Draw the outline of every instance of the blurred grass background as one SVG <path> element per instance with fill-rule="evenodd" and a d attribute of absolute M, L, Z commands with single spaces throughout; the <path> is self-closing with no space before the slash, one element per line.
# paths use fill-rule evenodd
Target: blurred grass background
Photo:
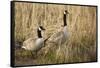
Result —
<path fill-rule="evenodd" d="M 83 6 L 65 5 L 47 4 L 29 3 L 15 2 L 15 42 L 18 43 L 20 42 L 21 43 L 27 39 L 31 37 L 32 38 L 33 36 L 33 38 L 37 37 L 36 28 L 37 30 L 38 24 L 44 26 L 46 30 L 45 33 L 46 34 L 42 36 L 45 38 L 46 38 L 54 33 L 58 31 L 59 27 L 60 29 L 62 24 L 63 26 L 63 14 L 64 10 L 68 10 L 69 14 L 67 18 L 68 30 L 69 34 L 69 38 L 66 42 L 66 44 L 61 46 L 61 49 L 59 53 L 59 56 L 56 55 L 56 51 L 58 48 L 59 47 L 54 44 L 50 43 L 47 42 L 44 48 L 41 49 L 37 55 L 37 58 L 33 59 L 32 56 L 29 51 L 24 51 L 20 49 L 15 49 L 15 64 L 18 65 L 26 65 L 47 64 L 64 63 L 80 62 L 84 62 L 97 61 L 96 46 L 96 11 L 96 7 L 90 6 L 92 7 L 87 6 Z"/>

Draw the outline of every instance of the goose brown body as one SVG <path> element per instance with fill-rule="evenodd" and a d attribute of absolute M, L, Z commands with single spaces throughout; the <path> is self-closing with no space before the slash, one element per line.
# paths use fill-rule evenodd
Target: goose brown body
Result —
<path fill-rule="evenodd" d="M 37 31 L 38 35 L 37 33 L 38 37 L 39 38 L 30 38 L 24 41 L 23 44 L 22 48 L 26 50 L 35 51 L 37 51 L 41 49 L 44 45 L 44 38 L 42 38 L 41 31 L 44 29 L 41 27 L 39 27 Z"/>
<path fill-rule="evenodd" d="M 64 24 L 63 29 L 55 33 L 50 37 L 49 41 L 54 43 L 59 44 L 60 43 L 61 44 L 65 43 L 66 39 L 67 41 L 68 33 L 67 28 L 66 15 L 68 13 L 66 9 L 64 12 L 63 19 Z"/>

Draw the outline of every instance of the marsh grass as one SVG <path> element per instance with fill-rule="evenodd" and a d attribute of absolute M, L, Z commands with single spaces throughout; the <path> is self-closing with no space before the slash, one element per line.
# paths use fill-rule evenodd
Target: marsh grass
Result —
<path fill-rule="evenodd" d="M 57 56 L 57 53 L 58 47 L 56 44 L 50 43 L 47 41 L 45 47 L 42 48 L 37 54 L 37 58 L 32 58 L 32 54 L 28 51 L 24 51 L 20 49 L 19 50 L 15 50 L 15 54 L 16 62 L 15 60 L 16 65 L 28 65 L 33 64 L 31 65 L 40 64 L 47 64 L 64 63 L 80 62 L 84 62 L 97 61 L 96 56 L 97 58 L 96 51 L 96 7 L 81 6 L 65 5 L 44 4 L 26 3 L 16 2 L 15 5 L 15 40 L 16 42 L 20 42 L 22 43 L 27 39 L 31 37 L 32 38 L 33 36 L 33 38 L 37 37 L 37 35 L 36 30 L 39 25 L 42 25 L 46 30 L 44 33 L 43 37 L 46 38 L 50 36 L 54 33 L 58 31 L 61 27 L 62 24 L 63 26 L 63 12 L 66 8 L 68 10 L 69 14 L 67 18 L 67 22 L 68 26 L 67 27 L 69 34 L 68 41 L 67 39 L 66 43 L 60 46 L 60 50 Z"/>

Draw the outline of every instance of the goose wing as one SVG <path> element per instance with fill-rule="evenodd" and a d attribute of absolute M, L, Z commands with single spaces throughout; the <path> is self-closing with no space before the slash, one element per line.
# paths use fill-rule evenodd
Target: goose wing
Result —
<path fill-rule="evenodd" d="M 23 44 L 22 48 L 26 49 L 27 50 L 34 50 L 35 46 L 35 41 L 36 43 L 37 38 L 30 38 L 26 40 L 23 42 Z"/>
<path fill-rule="evenodd" d="M 49 41 L 57 43 L 62 40 L 62 39 L 64 35 L 63 31 L 59 31 L 61 32 L 54 33 L 49 39 Z"/>

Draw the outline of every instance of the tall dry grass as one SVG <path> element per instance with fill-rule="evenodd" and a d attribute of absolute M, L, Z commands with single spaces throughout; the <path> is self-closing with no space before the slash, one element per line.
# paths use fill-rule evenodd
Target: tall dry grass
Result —
<path fill-rule="evenodd" d="M 63 12 L 64 10 L 68 10 L 69 14 L 67 18 L 69 37 L 67 41 L 66 40 L 66 44 L 62 45 L 61 44 L 61 49 L 58 56 L 56 55 L 58 47 L 57 45 L 47 42 L 44 48 L 42 48 L 39 52 L 39 53 L 36 58 L 30 61 L 29 57 L 32 56 L 28 53 L 30 52 L 24 51 L 16 50 L 15 54 L 16 58 L 16 65 L 31 64 L 45 64 L 62 63 L 66 63 L 79 62 L 83 62 L 96 61 L 96 40 L 96 7 L 80 6 L 68 5 L 64 5 L 46 4 L 30 3 L 26 3 L 16 2 L 15 5 L 15 40 L 16 42 L 20 42 L 22 43 L 27 39 L 31 37 L 35 38 L 37 35 L 36 30 L 39 25 L 41 25 L 46 28 L 45 35 L 42 37 L 46 38 L 50 36 L 54 33 L 58 31 L 59 28 L 61 28 L 61 26 L 63 23 Z M 24 60 L 25 58 L 25 56 L 27 56 L 27 60 Z M 29 62 L 24 62 L 27 61 L 28 61 L 29 58 Z M 19 57 L 21 58 L 19 61 Z"/>

